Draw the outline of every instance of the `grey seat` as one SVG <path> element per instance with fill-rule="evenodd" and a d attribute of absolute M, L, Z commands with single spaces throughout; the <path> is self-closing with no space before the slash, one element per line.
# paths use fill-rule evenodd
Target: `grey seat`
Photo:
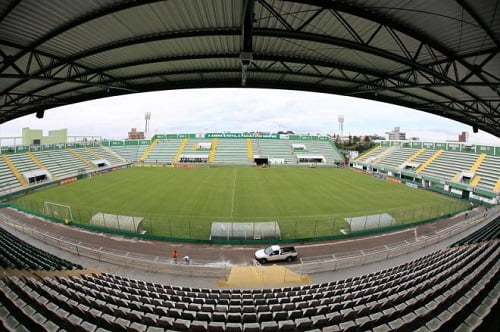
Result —
<path fill-rule="evenodd" d="M 279 327 L 277 323 L 278 322 L 270 321 L 267 321 L 260 323 L 261 329 L 262 332 L 275 332 L 279 331 Z"/>
<path fill-rule="evenodd" d="M 292 320 L 283 320 L 278 322 L 278 326 L 280 331 L 292 331 L 296 329 L 296 325 L 294 321 Z"/>
<path fill-rule="evenodd" d="M 231 322 L 226 324 L 226 332 L 242 332 L 243 330 L 243 324 L 239 323 L 233 323 Z"/>
<path fill-rule="evenodd" d="M 191 321 L 183 319 L 176 319 L 173 324 L 175 329 L 180 330 L 187 330 L 190 328 L 191 322 Z"/>
<path fill-rule="evenodd" d="M 205 321 L 203 321 L 195 320 L 191 322 L 190 329 L 195 332 L 203 332 L 208 331 L 208 323 Z"/>
<path fill-rule="evenodd" d="M 217 322 L 213 321 L 208 323 L 208 331 L 213 332 L 224 332 L 225 330 L 225 323 L 223 322 Z"/>

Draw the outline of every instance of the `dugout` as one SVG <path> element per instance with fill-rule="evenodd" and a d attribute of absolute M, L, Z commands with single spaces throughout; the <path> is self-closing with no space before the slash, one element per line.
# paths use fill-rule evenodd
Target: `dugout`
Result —
<path fill-rule="evenodd" d="M 98 159 L 100 160 L 91 160 L 91 163 L 94 165 L 98 168 L 110 167 L 111 165 L 107 160 L 103 159 Z"/>
<path fill-rule="evenodd" d="M 91 225 L 94 226 L 128 232 L 144 234 L 146 232 L 141 229 L 141 224 L 144 218 L 140 217 L 121 215 L 102 213 L 103 212 L 98 212 L 91 217 L 90 222 Z"/>
<path fill-rule="evenodd" d="M 207 154 L 184 154 L 180 156 L 179 161 L 181 163 L 207 163 L 208 161 L 209 155 Z"/>
<path fill-rule="evenodd" d="M 280 239 L 281 237 L 280 228 L 278 222 L 272 221 L 274 222 L 212 222 L 211 229 L 210 240 L 247 240 L 276 239 Z"/>
<path fill-rule="evenodd" d="M 40 169 L 36 169 L 38 170 L 34 170 L 23 172 L 23 176 L 30 185 L 52 180 L 52 178 L 48 170 Z"/>
<path fill-rule="evenodd" d="M 408 171 L 415 172 L 417 168 L 421 165 L 421 163 L 415 162 L 405 162 L 400 166 L 400 170 L 403 171 Z"/>
<path fill-rule="evenodd" d="M 392 226 L 396 224 L 395 218 L 390 215 L 386 213 L 382 213 L 384 214 L 379 214 L 362 216 L 358 217 L 347 218 L 343 219 L 348 223 L 349 227 L 348 233 L 357 232 L 366 230 L 375 229 Z"/>
<path fill-rule="evenodd" d="M 301 163 L 324 163 L 326 162 L 326 158 L 322 155 L 297 155 L 298 162 Z"/>
<path fill-rule="evenodd" d="M 254 163 L 258 166 L 269 165 L 270 161 L 269 162 L 269 157 L 267 156 L 254 155 Z"/>

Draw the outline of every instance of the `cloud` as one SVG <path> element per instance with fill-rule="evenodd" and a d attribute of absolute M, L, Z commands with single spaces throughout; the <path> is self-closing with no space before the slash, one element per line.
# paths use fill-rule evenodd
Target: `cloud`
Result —
<path fill-rule="evenodd" d="M 339 133 L 338 116 L 344 115 L 344 134 L 360 135 L 377 133 L 382 135 L 397 126 L 410 137 L 419 137 L 423 140 L 431 140 L 442 141 L 457 138 L 460 131 L 472 131 L 469 126 L 427 113 L 389 104 L 362 99 L 320 93 L 285 90 L 247 89 L 200 89 L 153 92 L 100 99 L 66 106 L 46 111 L 44 119 L 36 119 L 33 114 L 0 125 L 0 136 L 20 136 L 22 127 L 40 128 L 45 130 L 67 128 L 71 136 L 97 135 L 109 138 L 124 138 L 132 126 L 142 130 L 145 124 L 144 113 L 151 112 L 151 129 L 160 133 L 171 132 L 177 133 L 186 132 L 194 133 L 209 131 L 267 131 L 290 130 L 303 133 Z M 500 139 L 491 135 L 482 133 L 470 135 L 472 141 L 500 145 Z"/>

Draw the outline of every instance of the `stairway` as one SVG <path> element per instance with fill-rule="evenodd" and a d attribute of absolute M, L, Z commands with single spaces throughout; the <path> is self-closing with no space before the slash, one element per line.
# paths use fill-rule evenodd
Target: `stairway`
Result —
<path fill-rule="evenodd" d="M 157 145 L 158 141 L 157 139 L 154 139 L 150 144 L 146 150 L 144 151 L 142 155 L 139 159 L 140 162 L 144 162 L 147 158 L 150 153 L 156 145 Z"/>
<path fill-rule="evenodd" d="M 376 165 L 383 157 L 393 152 L 397 147 L 398 146 L 393 146 L 388 149 L 384 151 L 379 155 L 376 158 L 376 159 L 371 162 L 372 165 Z"/>
<path fill-rule="evenodd" d="M 51 173 L 48 169 L 39 158 L 30 151 L 28 151 L 27 154 L 39 168 L 47 171 L 51 177 L 52 181 L 53 180 L 57 179 L 57 177 Z"/>
<path fill-rule="evenodd" d="M 176 154 L 173 160 L 173 162 L 178 162 L 185 148 L 188 143 L 189 138 L 184 138 L 181 144 L 178 149 Z"/>
<path fill-rule="evenodd" d="M 374 152 L 380 149 L 382 147 L 379 145 L 369 150 L 358 156 L 355 160 L 357 161 L 361 161 L 361 159 L 365 159 Z"/>
<path fill-rule="evenodd" d="M 500 193 L 500 179 L 498 179 L 496 184 L 494 188 L 494 191 L 498 193 L 499 191 Z"/>
<path fill-rule="evenodd" d="M 414 160 L 419 156 L 427 150 L 424 148 L 422 148 L 417 151 L 404 162 L 412 162 Z"/>
<path fill-rule="evenodd" d="M 111 154 L 123 162 L 127 162 L 125 161 L 127 160 L 120 155 L 111 149 L 107 147 L 103 146 L 100 146 L 102 150 L 103 150 Z"/>
<path fill-rule="evenodd" d="M 208 159 L 208 163 L 213 163 L 215 159 L 216 152 L 218 141 L 217 137 L 212 140 L 211 148 Z"/>
<path fill-rule="evenodd" d="M 445 151 L 441 149 L 441 150 L 436 151 L 432 156 L 416 169 L 416 173 L 420 173 L 421 172 L 427 167 Z"/>
<path fill-rule="evenodd" d="M 77 152 L 72 149 L 67 149 L 70 153 L 83 162 L 88 166 L 91 168 L 96 168 L 96 166 L 86 159 L 81 155 Z"/>
<path fill-rule="evenodd" d="M 254 157 L 253 148 L 252 139 L 248 138 L 247 138 L 246 142 L 247 146 L 247 155 L 248 159 L 252 160 L 252 162 Z"/>
<path fill-rule="evenodd" d="M 4 161 L 14 175 L 23 187 L 27 187 L 28 185 L 27 181 L 26 180 L 22 175 L 17 168 L 12 162 L 8 156 L 7 154 L 2 154 L 2 157 Z"/>
<path fill-rule="evenodd" d="M 87 147 L 83 148 L 89 153 L 98 159 L 104 159 L 103 157 L 96 152 L 91 149 Z"/>
<path fill-rule="evenodd" d="M 478 186 L 476 185 L 480 182 L 481 178 L 480 176 L 473 176 L 475 177 L 471 180 L 470 185 L 471 186 L 475 186 L 473 187 Z"/>
<path fill-rule="evenodd" d="M 480 166 L 484 160 L 486 158 L 487 154 L 483 153 L 479 155 L 479 156 L 475 162 L 471 167 L 469 171 L 469 172 L 474 173 L 475 173 Z"/>

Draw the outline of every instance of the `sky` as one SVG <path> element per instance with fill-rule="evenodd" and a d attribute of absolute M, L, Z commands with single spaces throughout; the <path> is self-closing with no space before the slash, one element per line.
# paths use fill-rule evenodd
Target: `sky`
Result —
<path fill-rule="evenodd" d="M 383 136 L 395 127 L 399 127 L 409 137 L 418 137 L 422 141 L 436 141 L 457 140 L 460 132 L 465 131 L 469 132 L 469 142 L 476 144 L 489 144 L 500 145 L 500 139 L 482 131 L 474 135 L 470 126 L 454 121 L 427 113 L 393 105 L 356 98 L 309 92 L 282 90 L 252 89 L 220 89 L 209 89 L 174 90 L 136 94 L 106 98 L 46 110 L 43 119 L 37 119 L 34 114 L 19 118 L 0 125 L 0 137 L 21 136 L 21 128 L 43 129 L 46 136 L 49 130 L 67 128 L 69 136 L 99 136 L 110 139 L 121 139 L 126 138 L 128 131 L 134 127 L 143 132 L 145 124 L 144 116 L 147 111 L 151 113 L 150 129 L 152 133 L 191 133 L 261 131 L 276 132 L 282 130 L 288 130 L 304 134 L 340 134 L 338 119 L 340 115 L 344 116 L 344 135 L 358 135 L 377 134 Z"/>

